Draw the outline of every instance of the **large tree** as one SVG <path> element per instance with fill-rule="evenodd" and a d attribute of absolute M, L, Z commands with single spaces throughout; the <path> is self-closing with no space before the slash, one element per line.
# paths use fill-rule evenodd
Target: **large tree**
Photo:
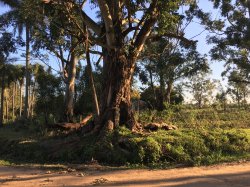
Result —
<path fill-rule="evenodd" d="M 146 49 L 142 55 L 143 64 L 142 70 L 140 75 L 145 74 L 141 77 L 144 77 L 148 75 L 151 83 L 153 74 L 156 81 L 159 82 L 160 87 L 160 91 L 159 104 L 158 109 L 162 110 L 164 107 L 163 103 L 165 102 L 170 103 L 170 98 L 174 83 L 178 80 L 192 76 L 196 76 L 198 72 L 208 72 L 209 66 L 205 57 L 201 55 L 197 52 L 195 44 L 193 43 L 188 44 L 182 43 L 178 40 L 172 40 L 163 36 L 160 40 L 154 42 L 150 42 L 146 45 Z M 148 71 L 150 73 L 146 73 L 144 70 Z"/>
<path fill-rule="evenodd" d="M 245 78 L 241 81 L 249 82 L 250 64 L 250 58 L 249 54 L 250 50 L 250 12 L 250 0 L 210 0 L 213 4 L 215 9 L 220 15 L 216 19 L 212 19 L 211 14 L 202 12 L 201 10 L 194 12 L 199 17 L 206 28 L 210 32 L 210 36 L 208 38 L 209 43 L 213 44 L 213 47 L 210 52 L 213 60 L 223 61 L 226 62 L 226 72 L 232 72 L 236 66 L 243 73 Z"/>
<path fill-rule="evenodd" d="M 145 43 L 148 38 L 163 35 L 185 39 L 182 34 L 171 33 L 169 29 L 171 25 L 175 23 L 181 16 L 177 13 L 179 6 L 184 2 L 180 0 L 169 1 L 163 0 L 154 0 L 150 1 L 146 0 L 140 1 L 108 0 L 86 1 L 72 1 L 46 0 L 47 5 L 57 10 L 59 9 L 73 21 L 81 33 L 79 37 L 80 41 L 86 39 L 85 27 L 87 26 L 89 34 L 89 42 L 93 45 L 97 45 L 102 48 L 103 62 L 103 86 L 101 98 L 100 115 L 96 122 L 96 128 L 99 129 L 104 126 L 111 129 L 125 123 L 131 129 L 135 129 L 137 124 L 132 111 L 130 98 L 131 96 L 130 91 L 131 83 L 137 59 L 143 49 Z M 90 3 L 94 3 L 101 21 L 92 19 L 84 10 L 84 6 L 90 6 Z M 186 1 L 187 6 L 190 1 Z M 153 30 L 158 30 L 152 34 Z"/>
<path fill-rule="evenodd" d="M 44 50 L 50 51 L 50 53 L 57 57 L 60 62 L 61 72 L 60 72 L 63 78 L 63 82 L 65 83 L 65 91 L 64 112 L 62 113 L 61 120 L 64 121 L 71 122 L 73 121 L 74 109 L 75 84 L 77 64 L 80 60 L 82 51 L 80 47 L 79 43 L 77 43 L 76 38 L 72 35 L 68 35 L 63 32 L 63 29 L 59 29 L 54 26 L 53 23 L 55 24 L 62 23 L 67 24 L 67 21 L 57 18 L 56 20 L 54 19 L 49 25 L 40 22 L 39 26 L 34 26 L 35 32 L 33 39 L 34 39 L 34 46 L 35 56 L 41 60 L 45 62 L 44 56 L 40 51 L 46 49 Z"/>
<path fill-rule="evenodd" d="M 61 72 L 64 82 L 66 86 L 65 93 L 65 103 L 64 112 L 62 118 L 63 121 L 73 121 L 74 109 L 75 102 L 76 98 L 75 85 L 77 65 L 79 68 L 79 61 L 86 58 L 88 70 L 88 75 L 90 78 L 91 86 L 93 94 L 92 93 L 95 106 L 95 113 L 99 116 L 99 106 L 96 93 L 92 72 L 92 68 L 90 56 L 91 51 L 90 49 L 92 45 L 87 38 L 88 37 L 88 33 L 86 29 L 86 33 L 86 37 L 85 41 L 80 37 L 82 30 L 78 31 L 79 25 L 74 24 L 80 19 L 76 18 L 73 19 L 63 12 L 59 11 L 55 11 L 49 7 L 45 7 L 45 8 L 40 15 L 34 12 L 32 17 L 36 17 L 37 22 L 34 28 L 34 48 L 38 57 L 41 56 L 41 52 L 45 49 L 58 58 L 61 64 Z M 33 5 L 39 9 L 39 3 Z M 46 14 L 46 18 L 44 18 L 44 13 Z"/>

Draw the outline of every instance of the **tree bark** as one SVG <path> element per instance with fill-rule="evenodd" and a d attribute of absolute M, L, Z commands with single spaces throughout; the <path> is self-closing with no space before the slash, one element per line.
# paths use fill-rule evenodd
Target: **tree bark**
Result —
<path fill-rule="evenodd" d="M 32 90 L 30 97 L 31 97 L 30 102 L 30 116 L 33 117 L 34 113 L 35 98 L 35 92 L 36 82 L 34 82 L 32 89 L 29 90 Z"/>
<path fill-rule="evenodd" d="M 73 122 L 74 106 L 75 85 L 76 70 L 76 66 L 78 62 L 78 58 L 74 52 L 72 52 L 71 57 L 70 64 L 69 62 L 67 73 L 68 71 L 68 77 L 66 83 L 65 103 L 65 110 L 63 120 L 69 122 Z"/>
<path fill-rule="evenodd" d="M 130 88 L 131 90 L 131 82 L 134 71 L 135 65 L 135 58 L 128 58 L 125 54 L 118 50 L 118 51 L 107 52 L 104 58 L 104 68 L 103 72 L 104 80 L 102 92 L 101 103 L 101 107 L 100 116 L 98 122 L 98 126 L 105 126 L 108 130 L 112 130 L 120 125 L 126 125 L 129 129 L 134 130 L 138 127 L 136 120 L 135 120 L 130 99 L 131 95 Z"/>
<path fill-rule="evenodd" d="M 198 106 L 200 110 L 202 107 L 202 95 L 198 100 Z"/>
<path fill-rule="evenodd" d="M 151 69 L 149 69 L 150 81 L 150 85 L 154 95 L 154 104 L 155 102 L 154 106 L 154 108 L 157 102 L 157 99 L 156 94 L 155 87 L 153 83 L 153 74 Z"/>
<path fill-rule="evenodd" d="M 240 92 L 238 87 L 237 89 L 237 97 L 236 95 L 237 98 L 238 108 L 240 108 Z"/>
<path fill-rule="evenodd" d="M 26 80 L 25 91 L 25 101 L 24 116 L 26 119 L 29 118 L 29 94 L 30 78 L 30 29 L 29 24 L 26 24 L 26 69 L 25 76 Z"/>
<path fill-rule="evenodd" d="M 158 106 L 158 110 L 162 111 L 163 109 L 164 111 L 165 94 L 165 83 L 164 78 L 162 73 L 161 72 L 159 76 L 160 78 L 160 92 Z"/>
<path fill-rule="evenodd" d="M 166 100 L 169 105 L 171 102 L 171 95 L 173 87 L 173 82 L 172 81 L 168 81 L 167 83 L 166 96 Z"/>
<path fill-rule="evenodd" d="M 1 88 L 1 102 L 0 117 L 0 127 L 4 126 L 3 125 L 4 113 L 4 99 L 5 85 L 5 73 L 3 69 L 3 73 L 1 83 L 2 83 Z"/>
<path fill-rule="evenodd" d="M 14 120 L 15 116 L 15 99 L 16 87 L 16 83 L 14 82 L 12 90 L 12 120 Z"/>
<path fill-rule="evenodd" d="M 7 122 L 9 119 L 9 102 L 8 97 L 5 97 L 6 102 L 5 103 L 5 108 L 6 106 L 5 112 L 5 116 L 6 114 L 5 118 Z M 6 90 L 5 89 L 5 91 L 6 91 Z"/>
<path fill-rule="evenodd" d="M 23 85 L 24 84 L 20 83 L 20 100 L 19 98 L 20 102 L 19 111 L 19 116 L 21 117 L 22 116 L 22 112 L 23 100 L 22 91 Z"/>

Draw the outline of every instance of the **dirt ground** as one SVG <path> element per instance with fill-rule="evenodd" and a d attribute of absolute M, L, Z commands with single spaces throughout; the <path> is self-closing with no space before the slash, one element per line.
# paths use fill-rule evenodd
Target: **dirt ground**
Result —
<path fill-rule="evenodd" d="M 204 167 L 181 168 L 164 170 L 134 169 L 104 169 L 101 167 L 84 167 L 86 168 L 74 167 L 77 169 L 67 168 L 57 168 L 49 167 L 43 168 L 22 166 L 16 167 L 10 167 L 0 166 L 0 186 L 3 187 L 70 187 L 93 186 L 137 186 L 145 187 L 143 186 L 158 187 L 168 186 L 175 187 L 246 187 L 250 187 L 250 162 L 243 163 L 225 164 L 220 165 Z"/>

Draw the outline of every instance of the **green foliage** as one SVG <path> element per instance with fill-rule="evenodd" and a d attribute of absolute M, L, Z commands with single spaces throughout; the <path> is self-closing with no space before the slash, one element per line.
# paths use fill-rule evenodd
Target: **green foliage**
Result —
<path fill-rule="evenodd" d="M 50 71 L 50 70 L 46 71 L 43 66 L 39 65 L 38 64 L 36 75 L 35 73 L 35 78 L 38 85 L 37 90 L 36 88 L 37 96 L 37 100 L 35 108 L 37 114 L 41 115 L 42 113 L 45 118 L 47 124 L 49 119 L 50 114 L 53 114 L 56 118 L 57 116 L 58 119 L 62 112 L 63 104 L 63 95 L 61 83 L 61 78 L 54 76 Z"/>
<path fill-rule="evenodd" d="M 250 144 L 250 135 L 248 130 L 227 130 L 219 128 L 202 128 L 192 129 L 190 128 L 173 131 L 167 131 L 161 130 L 156 132 L 145 134 L 135 134 L 124 127 L 119 128 L 118 130 L 107 134 L 100 139 L 94 134 L 86 136 L 74 133 L 65 136 L 63 133 L 43 130 L 46 133 L 41 133 L 41 128 L 38 124 L 38 121 L 35 120 L 25 124 L 21 120 L 19 124 L 9 125 L 1 129 L 0 136 L 1 149 L 0 150 L 1 155 L 0 159 L 6 160 L 15 163 L 25 162 L 26 163 L 61 163 L 65 162 L 80 163 L 96 160 L 100 163 L 112 165 L 131 165 L 163 166 L 176 164 L 191 165 L 198 165 L 211 164 L 231 160 L 236 160 L 240 158 L 249 158 Z"/>
<path fill-rule="evenodd" d="M 250 145 L 249 132 L 240 128 L 249 128 L 250 116 L 248 110 L 240 111 L 218 111 L 213 108 L 200 110 L 186 109 L 179 105 L 171 105 L 183 102 L 183 98 L 178 91 L 179 97 L 173 91 L 170 100 L 166 101 L 165 96 L 170 93 L 174 82 L 184 77 L 193 77 L 192 90 L 200 107 L 210 99 L 214 86 L 212 81 L 196 74 L 200 71 L 207 72 L 209 68 L 205 57 L 198 53 L 194 42 L 185 38 L 185 29 L 195 16 L 202 18 L 202 23 L 207 25 L 213 31 L 223 31 L 223 35 L 211 37 L 209 42 L 216 44 L 211 53 L 214 59 L 226 60 L 230 63 L 236 64 L 243 76 L 237 76 L 229 67 L 233 79 L 243 82 L 249 73 L 249 18 L 245 16 L 250 11 L 244 2 L 234 4 L 230 1 L 214 0 L 214 6 L 221 9 L 221 15 L 227 17 L 228 25 L 224 24 L 222 20 L 211 21 L 208 14 L 201 12 L 194 1 L 183 1 L 179 0 L 169 1 L 164 0 L 154 1 L 148 0 L 124 1 L 120 9 L 113 6 L 120 4 L 107 2 L 111 15 L 105 16 L 108 12 L 100 7 L 101 2 L 91 1 L 100 11 L 97 19 L 89 20 L 81 6 L 82 1 L 55 1 L 45 4 L 39 0 L 10 1 L 2 0 L 0 2 L 11 5 L 12 10 L 0 17 L 1 34 L 0 43 L 0 75 L 3 81 L 1 90 L 4 98 L 4 81 L 8 74 L 7 84 L 18 79 L 22 91 L 24 72 L 6 64 L 9 54 L 15 52 L 15 46 L 19 41 L 13 39 L 13 35 L 2 31 L 2 27 L 12 25 L 21 35 L 24 24 L 31 33 L 32 37 L 32 46 L 36 57 L 44 57 L 39 53 L 41 49 L 54 53 L 61 61 L 65 84 L 70 76 L 68 71 L 74 55 L 83 60 L 85 35 L 88 31 L 91 48 L 95 50 L 102 48 L 102 55 L 105 63 L 103 70 L 97 66 L 94 76 L 97 87 L 97 92 L 101 94 L 101 83 L 105 76 L 110 78 L 110 68 L 123 69 L 128 71 L 117 75 L 121 82 L 128 82 L 124 77 L 130 77 L 129 72 L 133 71 L 134 61 L 148 37 L 148 33 L 152 33 L 141 58 L 144 63 L 141 67 L 140 77 L 147 83 L 150 78 L 150 87 L 142 93 L 142 98 L 156 108 L 165 105 L 165 110 L 160 112 L 152 111 L 146 111 L 138 114 L 138 118 L 142 124 L 153 122 L 161 122 L 177 125 L 180 130 L 134 133 L 123 127 L 119 127 L 114 132 L 87 135 L 80 132 L 65 133 L 58 130 L 48 129 L 45 125 L 52 123 L 59 117 L 63 109 L 63 79 L 51 73 L 51 69 L 45 70 L 42 66 L 34 65 L 31 79 L 34 83 L 30 93 L 34 95 L 36 116 L 32 119 L 26 120 L 20 119 L 9 123 L 4 127 L 0 129 L 0 159 L 7 159 L 26 162 L 85 162 L 96 160 L 101 163 L 123 165 L 128 163 L 141 165 L 174 164 L 194 165 L 209 164 L 223 161 L 230 157 L 236 159 L 246 155 L 249 159 Z M 76 73 L 75 112 L 80 115 L 92 111 L 91 91 L 89 83 L 89 78 L 84 68 L 79 65 Z M 130 62 L 128 67 L 125 62 L 115 66 L 109 59 L 119 59 L 125 57 Z M 220 101 L 225 102 L 225 93 L 217 97 Z M 158 81 L 160 88 L 154 88 L 153 80 Z M 113 80 L 109 82 L 122 90 L 122 88 Z M 178 11 L 182 5 L 186 11 Z M 113 14 L 117 10 L 119 15 Z M 233 128 L 242 130 L 229 130 Z M 20 114 L 22 107 L 20 103 Z M 90 51 L 94 53 L 99 51 Z"/>
<path fill-rule="evenodd" d="M 210 15 L 203 13 L 197 14 L 201 19 L 203 23 L 212 33 L 207 41 L 214 45 L 210 52 L 212 59 L 221 61 L 226 61 L 226 68 L 224 74 L 229 73 L 235 70 L 235 68 L 243 72 L 244 76 L 242 77 L 245 81 L 249 81 L 249 77 L 248 75 L 250 70 L 249 61 L 249 45 L 250 41 L 249 28 L 249 9 L 250 11 L 249 1 L 215 0 L 217 1 L 212 1 L 215 9 L 217 9 L 220 13 L 219 19 L 212 20 Z"/>
<path fill-rule="evenodd" d="M 160 88 L 155 86 L 153 91 L 152 87 L 147 87 L 141 94 L 141 95 L 140 99 L 148 103 L 150 109 L 155 108 L 155 109 L 159 108 L 160 102 L 158 98 L 159 98 L 161 93 L 160 92 Z M 169 104 L 166 102 L 162 103 L 165 104 L 164 108 L 166 109 L 172 105 L 177 105 L 181 104 L 184 100 L 184 98 L 182 94 L 178 92 L 176 88 L 173 88 L 173 89 L 170 96 L 170 104 Z M 166 95 L 165 96 L 166 98 Z"/>
<path fill-rule="evenodd" d="M 195 130 L 183 130 L 170 132 L 160 131 L 146 136 L 134 135 L 126 129 L 122 128 L 119 131 L 119 138 L 123 140 L 122 143 L 117 144 L 110 142 L 112 141 L 100 143 L 95 146 L 95 150 L 91 149 L 94 158 L 104 163 L 123 164 L 127 163 L 134 164 L 145 164 L 147 165 L 164 163 L 173 164 L 181 163 L 187 165 L 199 165 L 215 163 L 226 160 L 227 157 L 234 157 L 235 159 L 239 156 L 248 153 L 250 149 L 249 140 L 244 132 L 245 131 L 225 131 L 221 129 L 207 130 L 203 130 L 199 129 Z"/>
<path fill-rule="evenodd" d="M 216 80 L 212 80 L 209 78 L 207 73 L 201 72 L 203 73 L 200 73 L 190 79 L 190 82 L 187 82 L 185 86 L 189 89 L 190 93 L 192 93 L 194 100 L 197 104 L 198 107 L 200 108 L 205 105 L 207 104 L 211 104 L 211 100 L 213 99 L 213 92 L 216 86 Z"/>
<path fill-rule="evenodd" d="M 228 86 L 228 92 L 232 97 L 232 98 L 238 105 L 239 107 L 241 104 L 245 105 L 243 104 L 247 103 L 247 98 L 249 94 L 249 92 L 248 83 L 244 81 L 244 76 L 245 76 L 243 72 L 237 71 L 235 70 L 231 72 L 230 73 L 228 76 L 229 81 Z"/>
<path fill-rule="evenodd" d="M 91 86 L 90 83 L 89 77 L 86 66 L 83 66 L 82 68 L 81 64 L 78 68 L 79 68 L 79 72 L 76 78 L 76 88 L 77 96 L 74 110 L 76 115 L 89 113 L 95 111 L 94 106 Z M 102 81 L 101 69 L 100 67 L 96 67 L 96 71 L 93 72 L 93 76 L 94 78 L 96 91 L 98 96 L 100 95 L 101 89 L 101 79 Z"/>
<path fill-rule="evenodd" d="M 141 143 L 141 147 L 142 147 L 144 155 L 143 162 L 144 163 L 157 163 L 159 160 L 161 156 L 162 152 L 160 144 L 154 139 L 152 137 L 148 137 L 144 139 L 143 139 Z"/>

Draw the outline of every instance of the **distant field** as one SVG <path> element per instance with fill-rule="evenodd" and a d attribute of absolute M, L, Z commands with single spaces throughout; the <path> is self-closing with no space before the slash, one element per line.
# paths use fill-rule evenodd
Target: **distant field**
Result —
<path fill-rule="evenodd" d="M 180 127 L 187 128 L 193 127 L 194 128 L 201 127 L 214 128 L 212 127 L 229 128 L 250 128 L 250 110 L 229 109 L 225 111 L 221 110 L 217 110 L 213 108 L 201 109 L 186 109 L 181 107 L 175 106 L 168 110 L 165 110 L 161 112 L 151 111 L 145 111 L 141 113 L 138 118 L 144 123 L 146 123 L 149 121 L 156 121 L 168 123 L 172 123 Z"/>

